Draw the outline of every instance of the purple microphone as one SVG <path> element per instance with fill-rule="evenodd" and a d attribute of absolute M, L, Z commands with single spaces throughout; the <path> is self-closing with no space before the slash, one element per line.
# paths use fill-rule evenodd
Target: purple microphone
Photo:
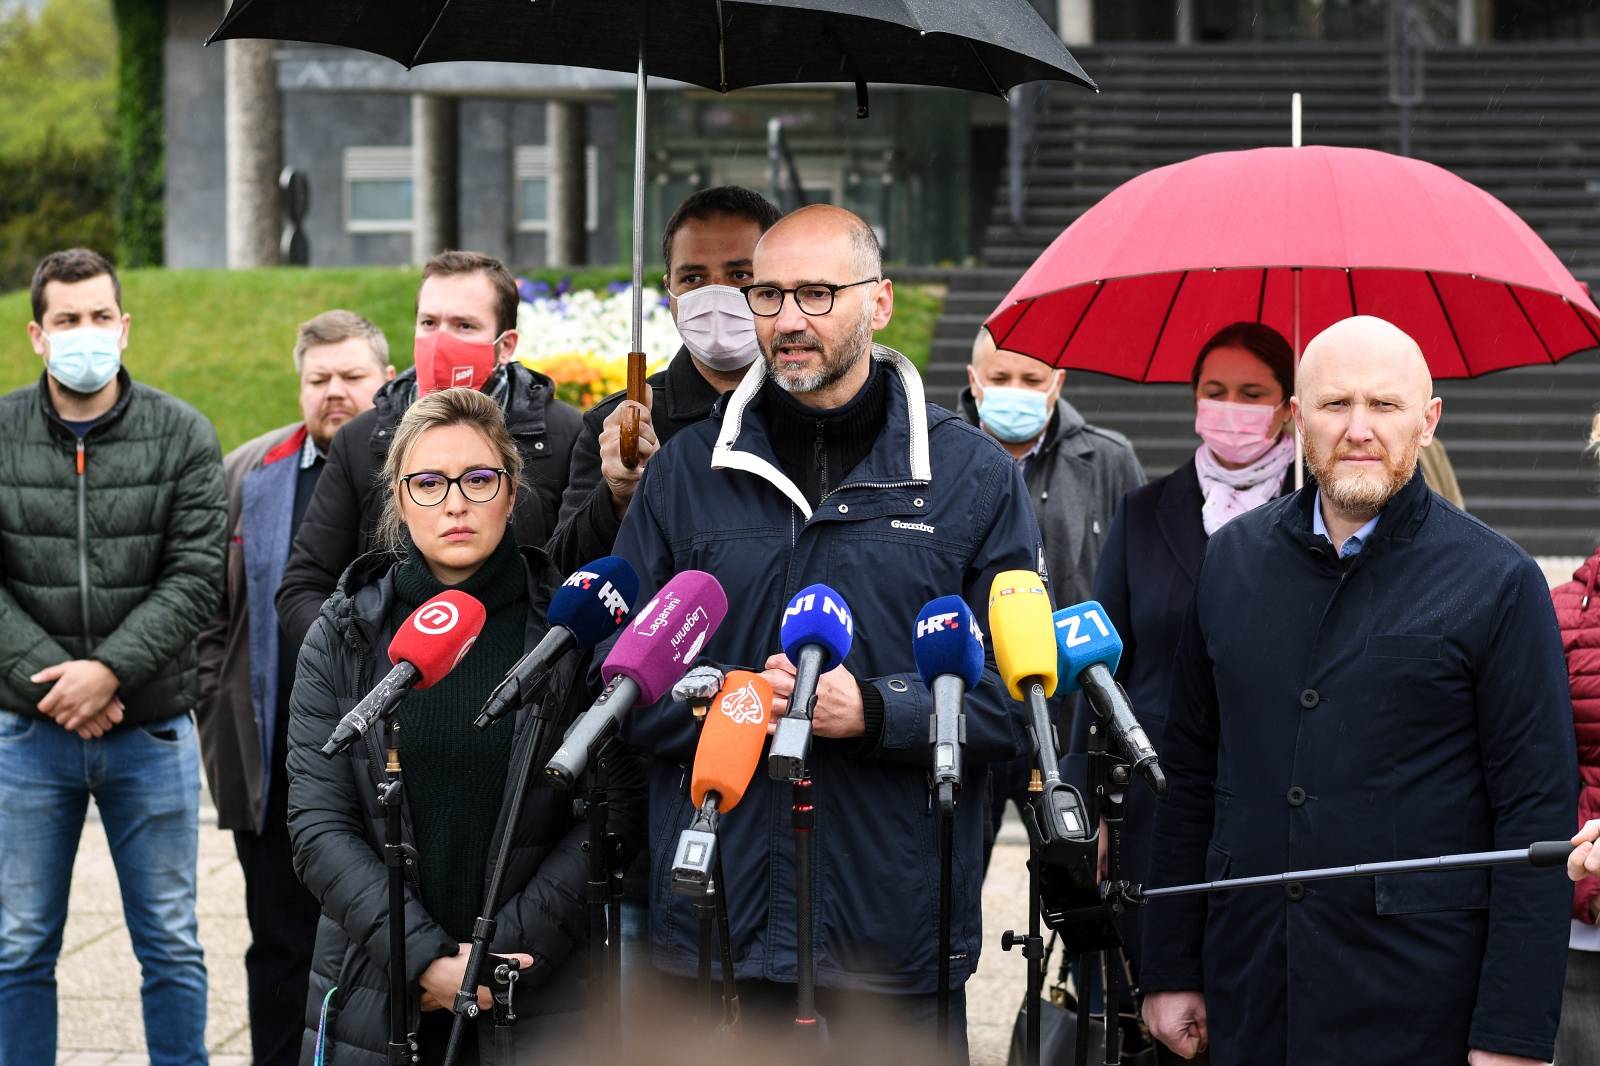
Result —
<path fill-rule="evenodd" d="M 607 686 L 589 709 L 576 720 L 544 770 L 557 786 L 571 789 L 586 767 L 589 759 L 616 731 L 623 716 L 636 704 L 653 704 L 668 694 L 675 683 L 685 674 L 727 613 L 727 600 L 721 585 L 707 572 L 689 570 L 673 576 L 650 601 L 636 611 L 632 622 L 617 640 L 600 669 Z"/>

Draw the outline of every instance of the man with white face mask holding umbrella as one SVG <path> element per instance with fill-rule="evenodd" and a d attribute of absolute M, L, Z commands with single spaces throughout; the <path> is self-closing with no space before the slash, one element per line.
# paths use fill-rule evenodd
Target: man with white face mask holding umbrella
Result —
<path fill-rule="evenodd" d="M 759 353 L 753 319 L 740 287 L 750 282 L 752 258 L 757 241 L 782 213 L 757 192 L 735 186 L 723 186 L 699 191 L 684 201 L 669 219 L 663 235 L 664 283 L 683 345 L 668 367 L 647 379 L 646 403 L 630 405 L 621 391 L 605 399 L 585 414 L 583 427 L 573 449 L 570 474 L 556 530 L 546 548 L 558 569 L 568 573 L 586 562 L 609 553 L 648 459 L 679 429 L 705 418 L 720 395 L 735 388 Z M 620 425 L 624 411 L 632 405 L 640 411 L 637 466 L 630 468 L 621 461 Z"/>

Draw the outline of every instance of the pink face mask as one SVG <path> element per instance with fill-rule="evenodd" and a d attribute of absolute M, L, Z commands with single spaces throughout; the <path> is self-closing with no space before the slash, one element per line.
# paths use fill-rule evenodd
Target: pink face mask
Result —
<path fill-rule="evenodd" d="M 1201 398 L 1196 401 L 1195 430 L 1216 457 L 1228 463 L 1247 464 L 1261 457 L 1273 446 L 1277 435 L 1268 436 L 1278 412 L 1278 406 L 1237 403 Z"/>

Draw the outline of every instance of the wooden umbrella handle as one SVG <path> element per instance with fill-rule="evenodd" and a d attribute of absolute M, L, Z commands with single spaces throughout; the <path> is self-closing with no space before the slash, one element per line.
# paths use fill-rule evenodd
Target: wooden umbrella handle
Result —
<path fill-rule="evenodd" d="M 620 423 L 620 446 L 622 463 L 630 470 L 638 466 L 637 446 L 639 429 L 639 411 L 634 408 L 626 408 Z M 627 400 L 642 404 L 645 400 L 646 356 L 640 352 L 629 352 L 627 359 Z"/>

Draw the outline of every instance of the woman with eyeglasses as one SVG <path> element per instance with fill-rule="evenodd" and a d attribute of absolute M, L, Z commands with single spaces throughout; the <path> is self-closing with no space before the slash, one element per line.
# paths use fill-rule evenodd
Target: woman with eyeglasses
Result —
<path fill-rule="evenodd" d="M 508 527 L 522 463 L 497 404 L 476 390 L 451 387 L 416 400 L 399 425 L 384 470 L 388 497 L 382 529 L 389 549 L 358 558 L 325 605 L 301 652 L 291 704 L 288 815 L 297 873 L 321 904 L 302 1061 L 379 1066 L 388 1060 L 387 885 L 382 850 L 384 816 L 375 796 L 385 768 L 378 742 L 361 741 L 330 760 L 318 751 L 338 722 L 389 668 L 385 651 L 394 632 L 416 607 L 449 588 L 481 600 L 488 615 L 479 637 L 447 676 L 426 690 L 411 690 L 396 710 L 404 796 L 404 834 L 417 856 L 407 868 L 406 953 L 410 1030 L 418 1033 L 422 1062 L 441 1062 L 474 928 L 508 814 L 510 768 L 534 739 L 534 712 L 548 715 L 535 765 L 553 752 L 571 718 L 589 703 L 580 657 L 571 656 L 548 687 L 541 707 L 527 705 L 481 732 L 470 724 L 496 684 L 546 632 L 545 609 L 561 578 L 538 548 L 518 548 Z M 525 794 L 500 894 L 486 914 L 498 923 L 490 950 L 518 958 L 515 1046 L 549 1053 L 554 1034 L 575 1029 L 566 1015 L 582 1006 L 587 829 L 575 815 L 571 797 L 534 775 Z M 608 778 L 612 830 L 631 848 L 641 836 L 643 774 L 635 762 L 617 761 Z M 489 991 L 479 987 L 480 1019 L 468 1025 L 461 1063 L 489 1062 Z"/>

